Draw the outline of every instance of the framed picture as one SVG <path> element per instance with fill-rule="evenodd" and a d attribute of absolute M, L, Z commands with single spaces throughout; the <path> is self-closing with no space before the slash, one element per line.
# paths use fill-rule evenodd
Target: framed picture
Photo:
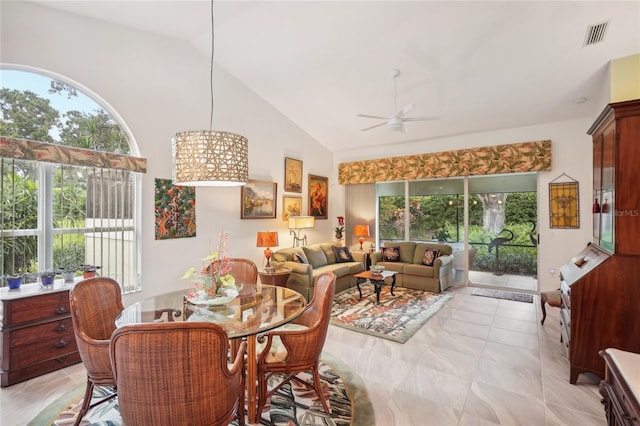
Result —
<path fill-rule="evenodd" d="M 302 215 L 302 197 L 298 196 L 291 196 L 283 195 L 283 220 L 287 222 L 290 216 L 298 216 Z"/>
<path fill-rule="evenodd" d="M 328 215 L 328 178 L 309 174 L 308 177 L 309 205 L 309 215 L 313 216 L 317 219 L 327 219 Z"/>
<path fill-rule="evenodd" d="M 276 208 L 277 182 L 249 180 L 247 184 L 241 187 L 241 219 L 267 219 L 276 217 Z"/>
<path fill-rule="evenodd" d="M 303 163 L 301 160 L 285 157 L 285 185 L 284 192 L 291 192 L 302 193 L 302 177 Z"/>

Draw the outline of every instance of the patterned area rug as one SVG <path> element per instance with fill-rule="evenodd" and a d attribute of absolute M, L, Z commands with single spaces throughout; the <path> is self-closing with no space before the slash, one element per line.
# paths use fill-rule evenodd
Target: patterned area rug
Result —
<path fill-rule="evenodd" d="M 390 295 L 390 286 L 383 286 L 380 296 L 380 303 L 376 303 L 376 298 L 372 284 L 361 285 L 362 293 L 362 299 L 359 298 L 357 287 L 350 288 L 336 295 L 334 301 L 331 317 L 331 324 L 352 330 L 401 343 L 406 342 L 424 323 L 447 303 L 454 295 L 445 293 L 436 294 L 424 291 L 398 287 L 394 289 L 395 296 Z"/>
<path fill-rule="evenodd" d="M 473 295 L 494 298 L 508 300 L 523 302 L 528 303 L 533 303 L 533 296 L 530 294 L 510 292 L 497 290 L 487 289 L 483 289 L 475 288 L 471 294 Z"/>
<path fill-rule="evenodd" d="M 259 424 L 263 425 L 278 425 L 323 426 L 330 425 L 345 426 L 349 425 L 362 426 L 376 424 L 372 405 L 362 380 L 343 363 L 329 353 L 323 353 L 321 363 L 320 374 L 324 385 L 325 393 L 329 398 L 330 416 L 324 413 L 321 403 L 314 392 L 285 385 L 272 398 L 271 404 L 266 407 Z M 59 426 L 73 424 L 74 417 L 81 405 L 85 384 L 64 395 L 40 413 L 29 425 L 37 426 L 44 425 Z M 93 408 L 82 421 L 80 425 L 121 426 L 122 422 L 118 409 L 117 397 Z M 98 388 L 94 394 L 94 398 L 105 393 L 105 389 Z M 303 379 L 308 380 L 308 375 L 304 375 Z"/>

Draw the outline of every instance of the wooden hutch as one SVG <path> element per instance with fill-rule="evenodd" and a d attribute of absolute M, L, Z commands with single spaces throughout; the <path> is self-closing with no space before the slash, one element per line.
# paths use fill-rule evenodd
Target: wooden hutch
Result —
<path fill-rule="evenodd" d="M 587 132 L 593 139 L 593 241 L 561 268 L 561 338 L 566 348 L 570 366 L 570 383 L 575 384 L 579 374 L 589 372 L 605 378 L 605 363 L 598 351 L 610 348 L 631 352 L 640 353 L 640 320 L 638 316 L 640 303 L 640 100 L 609 104 Z"/>

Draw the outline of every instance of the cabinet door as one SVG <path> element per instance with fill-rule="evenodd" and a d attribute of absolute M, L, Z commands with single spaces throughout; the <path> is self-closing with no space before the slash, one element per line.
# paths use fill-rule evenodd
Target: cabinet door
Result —
<path fill-rule="evenodd" d="M 616 207 L 615 202 L 615 154 L 616 150 L 615 141 L 615 126 L 612 125 L 605 129 L 602 136 L 601 184 L 601 203 L 600 226 L 600 246 L 614 252 L 614 212 Z"/>
<path fill-rule="evenodd" d="M 593 210 L 592 208 L 593 216 L 593 242 L 598 245 L 600 245 L 600 237 L 601 233 L 600 224 L 601 196 L 602 180 L 602 154 L 603 138 L 602 133 L 594 137 L 593 146 Z"/>

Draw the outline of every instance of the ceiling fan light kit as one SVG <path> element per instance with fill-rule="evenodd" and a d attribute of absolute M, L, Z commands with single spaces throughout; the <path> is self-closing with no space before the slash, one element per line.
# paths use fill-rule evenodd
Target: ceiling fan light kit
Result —
<path fill-rule="evenodd" d="M 410 121 L 427 121 L 436 120 L 440 117 L 434 116 L 412 117 L 405 117 L 413 108 L 413 104 L 406 105 L 400 110 L 397 109 L 397 96 L 396 87 L 397 79 L 400 75 L 400 71 L 396 69 L 392 70 L 393 86 L 393 115 L 390 117 L 386 117 L 374 115 L 362 114 L 357 114 L 358 117 L 378 119 L 386 121 L 376 124 L 372 126 L 361 129 L 361 131 L 366 131 L 385 125 L 391 130 L 397 132 L 406 132 L 407 129 L 404 123 Z"/>

